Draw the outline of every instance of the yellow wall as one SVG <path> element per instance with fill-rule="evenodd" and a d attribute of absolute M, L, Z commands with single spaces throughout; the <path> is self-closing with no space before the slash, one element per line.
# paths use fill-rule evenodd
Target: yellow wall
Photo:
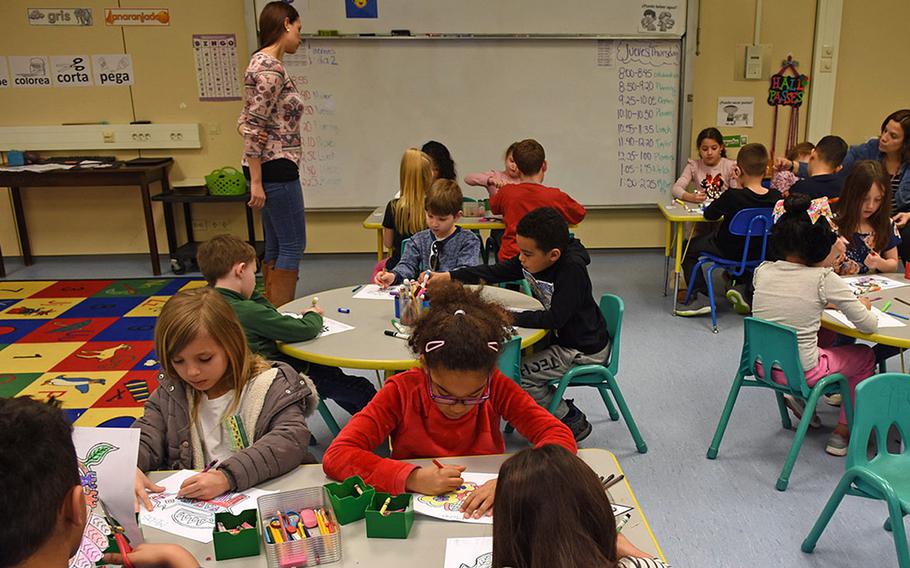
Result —
<path fill-rule="evenodd" d="M 851 144 L 857 144 L 879 134 L 882 120 L 895 109 L 910 108 L 910 76 L 907 72 L 905 36 L 906 22 L 910 22 L 910 3 L 906 0 L 875 0 L 871 3 L 857 0 L 845 0 L 840 41 L 840 52 L 837 70 L 837 83 L 832 130 Z"/>
<path fill-rule="evenodd" d="M 190 41 L 192 33 L 235 33 L 239 39 L 238 75 L 248 62 L 242 0 L 196 0 L 192 2 L 159 2 L 171 10 L 171 25 L 166 28 L 122 28 L 96 24 L 90 28 L 47 28 L 26 25 L 25 9 L 36 4 L 28 0 L 3 0 L 5 18 L 0 19 L 0 54 L 9 55 L 119 52 L 125 45 L 133 57 L 137 80 L 131 91 L 136 118 L 162 122 L 199 122 L 203 128 L 203 149 L 159 152 L 177 159 L 171 179 L 200 178 L 214 167 L 236 163 L 241 143 L 234 130 L 240 102 L 198 102 Z M 73 189 L 43 188 L 24 192 L 35 255 L 143 252 L 146 244 L 138 191 L 123 188 Z M 902 97 L 910 81 L 879 54 L 872 39 L 880 32 L 883 13 L 896 22 L 910 18 L 910 4 L 904 0 L 875 0 L 875 6 L 851 0 L 845 2 L 833 130 L 853 142 L 874 134 L 882 117 L 895 108 L 909 106 Z M 755 128 L 723 129 L 724 134 L 747 134 L 750 141 L 770 144 L 772 108 L 765 104 L 768 81 L 744 81 L 733 77 L 738 45 L 752 42 L 754 0 L 700 0 L 700 54 L 696 57 L 691 154 L 695 155 L 694 137 L 701 128 L 715 124 L 717 96 L 754 96 L 756 112 Z M 49 124 L 79 120 L 105 120 L 123 123 L 133 119 L 129 88 L 87 88 L 64 89 L 0 89 L 0 125 Z M 815 1 L 764 0 L 761 43 L 773 45 L 768 55 L 773 71 L 790 52 L 810 77 L 815 9 Z M 664 230 L 659 214 L 653 209 L 593 210 L 576 232 L 591 247 L 645 247 L 662 245 Z M 359 227 L 367 211 L 349 212 L 311 212 L 307 215 L 309 252 L 375 251 L 375 234 Z M 197 239 L 226 230 L 244 236 L 244 212 L 238 204 L 196 207 Z M 0 192 L 0 245 L 6 254 L 18 252 L 5 189 Z M 97 21 L 114 1 L 88 0 L 78 2 L 62 1 L 54 5 L 92 6 Z M 149 7 L 147 0 L 120 0 L 120 6 Z M 156 204 L 161 251 L 165 248 L 161 213 Z M 875 91 L 874 104 L 868 102 L 869 83 L 888 86 Z M 805 130 L 805 109 L 801 114 L 801 133 Z M 785 110 L 779 120 L 782 128 L 789 112 Z M 103 219 L 105 231 L 93 229 Z M 120 153 L 126 159 L 136 153 Z"/>

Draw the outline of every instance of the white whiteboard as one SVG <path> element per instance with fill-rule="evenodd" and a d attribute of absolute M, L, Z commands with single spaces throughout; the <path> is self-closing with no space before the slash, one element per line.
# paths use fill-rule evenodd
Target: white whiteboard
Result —
<path fill-rule="evenodd" d="M 469 173 L 502 167 L 502 152 L 512 141 L 534 137 L 544 146 L 550 166 L 544 183 L 561 188 L 586 206 L 653 204 L 664 199 L 674 181 L 680 84 L 680 39 L 621 40 L 567 39 L 376 39 L 324 38 L 307 40 L 296 54 L 285 58 L 286 67 L 304 96 L 302 180 L 307 208 L 371 207 L 385 203 L 398 190 L 399 160 L 404 150 L 435 138 L 450 147 L 460 178 Z M 480 196 L 484 190 L 464 188 L 466 195 Z"/>

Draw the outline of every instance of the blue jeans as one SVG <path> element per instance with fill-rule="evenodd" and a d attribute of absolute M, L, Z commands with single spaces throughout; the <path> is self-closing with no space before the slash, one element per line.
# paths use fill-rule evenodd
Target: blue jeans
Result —
<path fill-rule="evenodd" d="M 300 179 L 287 182 L 263 182 L 266 200 L 262 213 L 263 229 L 265 240 L 265 251 L 264 262 L 275 261 L 275 268 L 295 271 L 299 269 L 299 264 L 306 246 L 306 232 L 304 203 Z"/>

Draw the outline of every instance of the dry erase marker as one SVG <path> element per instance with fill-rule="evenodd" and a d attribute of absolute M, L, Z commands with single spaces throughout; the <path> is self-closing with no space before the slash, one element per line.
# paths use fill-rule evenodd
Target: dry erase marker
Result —
<path fill-rule="evenodd" d="M 407 340 L 410 338 L 410 335 L 401 333 L 395 331 L 389 330 L 384 330 L 384 334 L 391 337 L 395 337 L 400 339 Z"/>
<path fill-rule="evenodd" d="M 616 533 L 619 534 L 630 519 L 631 517 L 631 513 L 626 513 L 620 521 L 616 528 Z"/>
<path fill-rule="evenodd" d="M 348 308 L 340 307 L 336 310 L 340 313 L 348 314 L 350 313 L 350 309 Z"/>

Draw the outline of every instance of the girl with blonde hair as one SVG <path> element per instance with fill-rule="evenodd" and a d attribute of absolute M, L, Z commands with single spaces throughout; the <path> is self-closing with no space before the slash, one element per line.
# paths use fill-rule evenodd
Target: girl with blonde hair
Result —
<path fill-rule="evenodd" d="M 187 479 L 180 488 L 179 497 L 208 500 L 227 491 L 242 491 L 285 473 L 302 463 L 315 463 L 315 459 L 307 449 L 311 434 L 304 419 L 316 409 L 318 397 L 311 381 L 284 363 L 269 363 L 249 350 L 242 328 L 233 311 L 217 290 L 206 287 L 178 293 L 165 304 L 156 324 L 155 343 L 161 369 L 158 376 L 159 386 L 145 404 L 143 416 L 133 425 L 141 430 L 135 488 L 137 498 L 151 511 L 149 492 L 161 492 L 163 488 L 152 483 L 143 472 L 160 469 L 208 469 Z"/>
<path fill-rule="evenodd" d="M 391 249 L 391 254 L 385 265 L 385 270 L 391 270 L 400 260 L 402 241 L 426 228 L 424 205 L 425 196 L 432 181 L 432 161 L 426 154 L 414 148 L 408 148 L 402 157 L 400 168 L 400 194 L 387 204 L 383 221 L 383 242 L 385 247 Z"/>

